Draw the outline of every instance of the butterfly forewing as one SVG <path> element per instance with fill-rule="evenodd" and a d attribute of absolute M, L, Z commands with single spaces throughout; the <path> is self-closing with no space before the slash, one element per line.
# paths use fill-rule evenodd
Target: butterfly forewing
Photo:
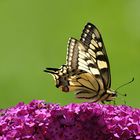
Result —
<path fill-rule="evenodd" d="M 85 26 L 85 27 L 81 36 L 80 40 L 84 45 L 85 47 L 86 45 L 87 51 L 93 58 L 93 59 L 97 59 L 96 60 L 97 67 L 100 72 L 100 76 L 102 77 L 104 84 L 104 85 L 106 88 L 110 88 L 111 84 L 111 79 L 110 68 L 108 59 L 106 51 L 104 45 L 100 32 L 98 30 L 93 24 L 89 23 Z"/>
<path fill-rule="evenodd" d="M 70 38 L 69 40 L 67 52 L 67 59 L 66 59 L 67 61 L 66 62 L 69 69 L 72 70 L 78 71 L 81 70 L 85 72 L 89 72 L 90 74 L 90 67 L 89 69 L 88 64 L 92 63 L 93 65 L 93 62 L 96 66 L 96 62 L 95 61 L 97 60 L 90 60 L 92 59 L 90 55 L 89 54 L 86 49 L 81 42 L 73 38 Z"/>
<path fill-rule="evenodd" d="M 77 40 L 74 38 L 70 38 L 68 42 L 67 54 L 66 63 L 69 68 L 69 69 L 76 70 L 78 69 L 79 63 L 83 63 L 84 66 L 86 66 L 86 60 L 85 62 L 84 58 L 87 57 L 85 53 L 85 49 L 81 43 Z"/>

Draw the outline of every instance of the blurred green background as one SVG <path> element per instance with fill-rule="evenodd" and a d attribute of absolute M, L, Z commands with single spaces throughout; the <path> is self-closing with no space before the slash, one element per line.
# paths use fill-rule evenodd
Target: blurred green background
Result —
<path fill-rule="evenodd" d="M 128 106 L 129 105 L 136 107 L 140 107 L 140 92 L 139 94 L 140 72 L 140 7 L 139 9 L 140 1 L 138 0 L 118 0 L 114 1 L 110 0 L 106 1 L 102 0 L 99 1 L 95 0 L 73 0 L 69 1 L 63 0 L 56 1 L 46 0 L 1 0 L 0 3 L 0 108 L 5 108 L 16 104 L 21 101 L 27 103 L 34 99 L 42 99 L 48 102 L 59 103 L 62 105 L 74 102 L 84 102 L 76 99 L 72 93 L 64 93 L 55 88 L 53 78 L 49 75 L 43 72 L 44 67 L 59 67 L 66 62 L 65 61 L 68 37 L 74 37 L 79 39 L 84 26 L 87 22 L 91 22 L 97 26 L 102 34 L 103 39 L 107 50 L 111 66 L 112 80 L 112 88 L 115 89 L 122 84 L 129 81 L 135 76 L 135 81 L 131 84 L 120 89 L 119 92 L 123 94 L 127 92 L 127 97 L 119 96 L 120 100 L 119 104 L 124 103 L 124 98 Z"/>

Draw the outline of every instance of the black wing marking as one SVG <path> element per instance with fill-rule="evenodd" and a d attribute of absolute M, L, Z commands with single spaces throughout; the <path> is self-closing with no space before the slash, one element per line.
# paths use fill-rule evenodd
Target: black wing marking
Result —
<path fill-rule="evenodd" d="M 77 40 L 73 38 L 70 38 L 68 42 L 67 53 L 66 64 L 70 70 L 76 70 L 78 67 L 78 58 L 79 52 L 78 47 Z"/>

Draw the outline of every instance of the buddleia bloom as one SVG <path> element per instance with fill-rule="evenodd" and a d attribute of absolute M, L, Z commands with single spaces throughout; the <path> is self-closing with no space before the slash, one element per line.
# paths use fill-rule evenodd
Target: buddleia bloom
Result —
<path fill-rule="evenodd" d="M 20 103 L 13 107 L 4 110 L 0 110 L 0 140 L 121 140 L 136 139 L 140 139 L 140 109 L 138 109 L 123 105 L 118 106 L 97 104 L 98 103 L 92 103 L 70 104 L 65 106 L 61 106 L 57 104 L 47 103 L 41 100 L 34 100 L 28 104 Z"/>

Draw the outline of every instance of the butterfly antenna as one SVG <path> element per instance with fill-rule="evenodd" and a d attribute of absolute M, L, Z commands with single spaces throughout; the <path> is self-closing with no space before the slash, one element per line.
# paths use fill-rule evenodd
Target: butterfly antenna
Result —
<path fill-rule="evenodd" d="M 125 86 L 133 82 L 134 81 L 134 77 L 133 76 L 132 80 L 118 87 L 115 91 L 120 95 L 126 97 L 128 95 L 126 93 L 124 94 L 117 92 L 117 90 L 124 86 Z M 124 105 L 126 105 L 126 103 L 125 99 L 123 99 Z"/>
<path fill-rule="evenodd" d="M 133 76 L 132 80 L 118 87 L 115 91 L 116 91 L 124 86 L 125 86 L 133 82 L 134 81 L 134 77 Z M 126 96 L 126 95 L 125 94 L 125 96 Z"/>

